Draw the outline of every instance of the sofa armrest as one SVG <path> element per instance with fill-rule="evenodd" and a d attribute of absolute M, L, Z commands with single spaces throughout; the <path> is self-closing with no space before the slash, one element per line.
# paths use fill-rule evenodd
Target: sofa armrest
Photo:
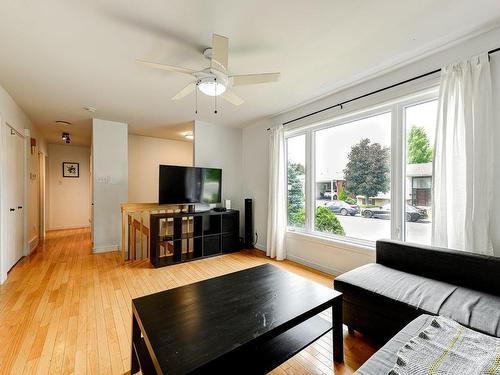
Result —
<path fill-rule="evenodd" d="M 376 262 L 391 268 L 473 289 L 500 296 L 500 284 L 498 280 L 500 273 L 500 257 L 487 256 L 468 252 L 413 244 L 389 240 L 378 240 L 376 244 Z"/>

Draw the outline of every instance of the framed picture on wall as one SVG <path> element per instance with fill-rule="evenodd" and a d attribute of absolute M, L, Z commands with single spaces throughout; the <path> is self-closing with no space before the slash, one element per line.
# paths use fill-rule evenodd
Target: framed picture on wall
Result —
<path fill-rule="evenodd" d="M 79 178 L 79 163 L 73 162 L 64 162 L 62 163 L 63 169 L 63 177 L 75 178 Z"/>

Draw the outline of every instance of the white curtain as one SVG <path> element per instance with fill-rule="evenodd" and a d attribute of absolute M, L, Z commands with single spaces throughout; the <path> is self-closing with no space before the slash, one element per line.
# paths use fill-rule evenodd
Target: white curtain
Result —
<path fill-rule="evenodd" d="M 284 242 L 287 218 L 286 201 L 286 173 L 284 129 L 282 125 L 269 129 L 269 157 L 270 161 L 269 168 L 269 186 L 268 209 L 267 248 L 267 255 L 278 260 L 283 260 L 286 256 Z"/>
<path fill-rule="evenodd" d="M 447 66 L 442 69 L 436 134 L 433 185 L 433 215 L 432 240 L 434 245 L 491 255 L 493 254 L 490 232 L 490 208 L 492 204 L 493 181 L 492 177 L 493 169 L 493 124 L 491 79 L 489 59 L 486 53 L 465 61 Z"/>

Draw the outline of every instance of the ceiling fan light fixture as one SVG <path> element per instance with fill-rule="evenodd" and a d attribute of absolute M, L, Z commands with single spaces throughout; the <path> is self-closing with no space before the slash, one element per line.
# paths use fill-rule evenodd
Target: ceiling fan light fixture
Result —
<path fill-rule="evenodd" d="M 203 51 L 203 55 L 210 61 L 210 66 L 198 71 L 188 68 L 141 60 L 137 60 L 137 62 L 148 67 L 188 75 L 195 79 L 173 96 L 171 100 L 179 100 L 194 92 L 196 105 L 194 113 L 198 114 L 198 89 L 204 94 L 214 98 L 214 114 L 218 113 L 217 106 L 217 96 L 236 106 L 241 105 L 244 101 L 231 91 L 231 87 L 236 86 L 259 84 L 279 81 L 281 73 L 234 74 L 229 74 L 228 63 L 229 39 L 224 36 L 216 34 L 212 34 L 212 42 L 211 47 L 207 48 Z"/>
<path fill-rule="evenodd" d="M 198 87 L 203 94 L 210 96 L 218 96 L 222 94 L 226 91 L 226 86 L 223 84 L 216 81 L 209 80 L 211 81 L 203 81 L 198 84 Z"/>

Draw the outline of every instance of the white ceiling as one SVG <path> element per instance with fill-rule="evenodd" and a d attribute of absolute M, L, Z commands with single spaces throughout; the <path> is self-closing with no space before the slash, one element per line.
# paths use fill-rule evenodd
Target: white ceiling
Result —
<path fill-rule="evenodd" d="M 421 0 L 417 1 L 383 0 L 376 1 L 364 0 L 339 1 L 267 0 L 242 1 L 228 0 L 159 0 L 144 2 L 135 0 L 91 0 L 79 1 L 57 0 L 34 1 L 2 0 L 0 4 L 0 82 L 48 138 L 49 142 L 59 142 L 62 129 L 69 130 L 74 144 L 89 144 L 91 114 L 81 108 L 88 105 L 96 107 L 95 117 L 129 123 L 131 133 L 172 138 L 179 135 L 179 127 L 196 119 L 232 126 L 242 127 L 256 120 L 282 111 L 329 92 L 340 83 L 397 59 L 451 40 L 484 26 L 498 21 L 500 17 L 500 0 Z M 200 94 L 198 115 L 194 114 L 194 94 L 176 102 L 169 99 L 191 80 L 188 76 L 149 69 L 134 62 L 138 58 L 199 69 L 208 65 L 200 52 L 211 43 L 212 32 L 230 37 L 229 69 L 234 73 L 282 72 L 281 82 L 233 88 L 246 102 L 238 107 L 219 101 L 219 114 L 213 115 L 213 100 Z M 70 120 L 74 124 L 66 128 L 54 124 L 55 120 Z"/>

